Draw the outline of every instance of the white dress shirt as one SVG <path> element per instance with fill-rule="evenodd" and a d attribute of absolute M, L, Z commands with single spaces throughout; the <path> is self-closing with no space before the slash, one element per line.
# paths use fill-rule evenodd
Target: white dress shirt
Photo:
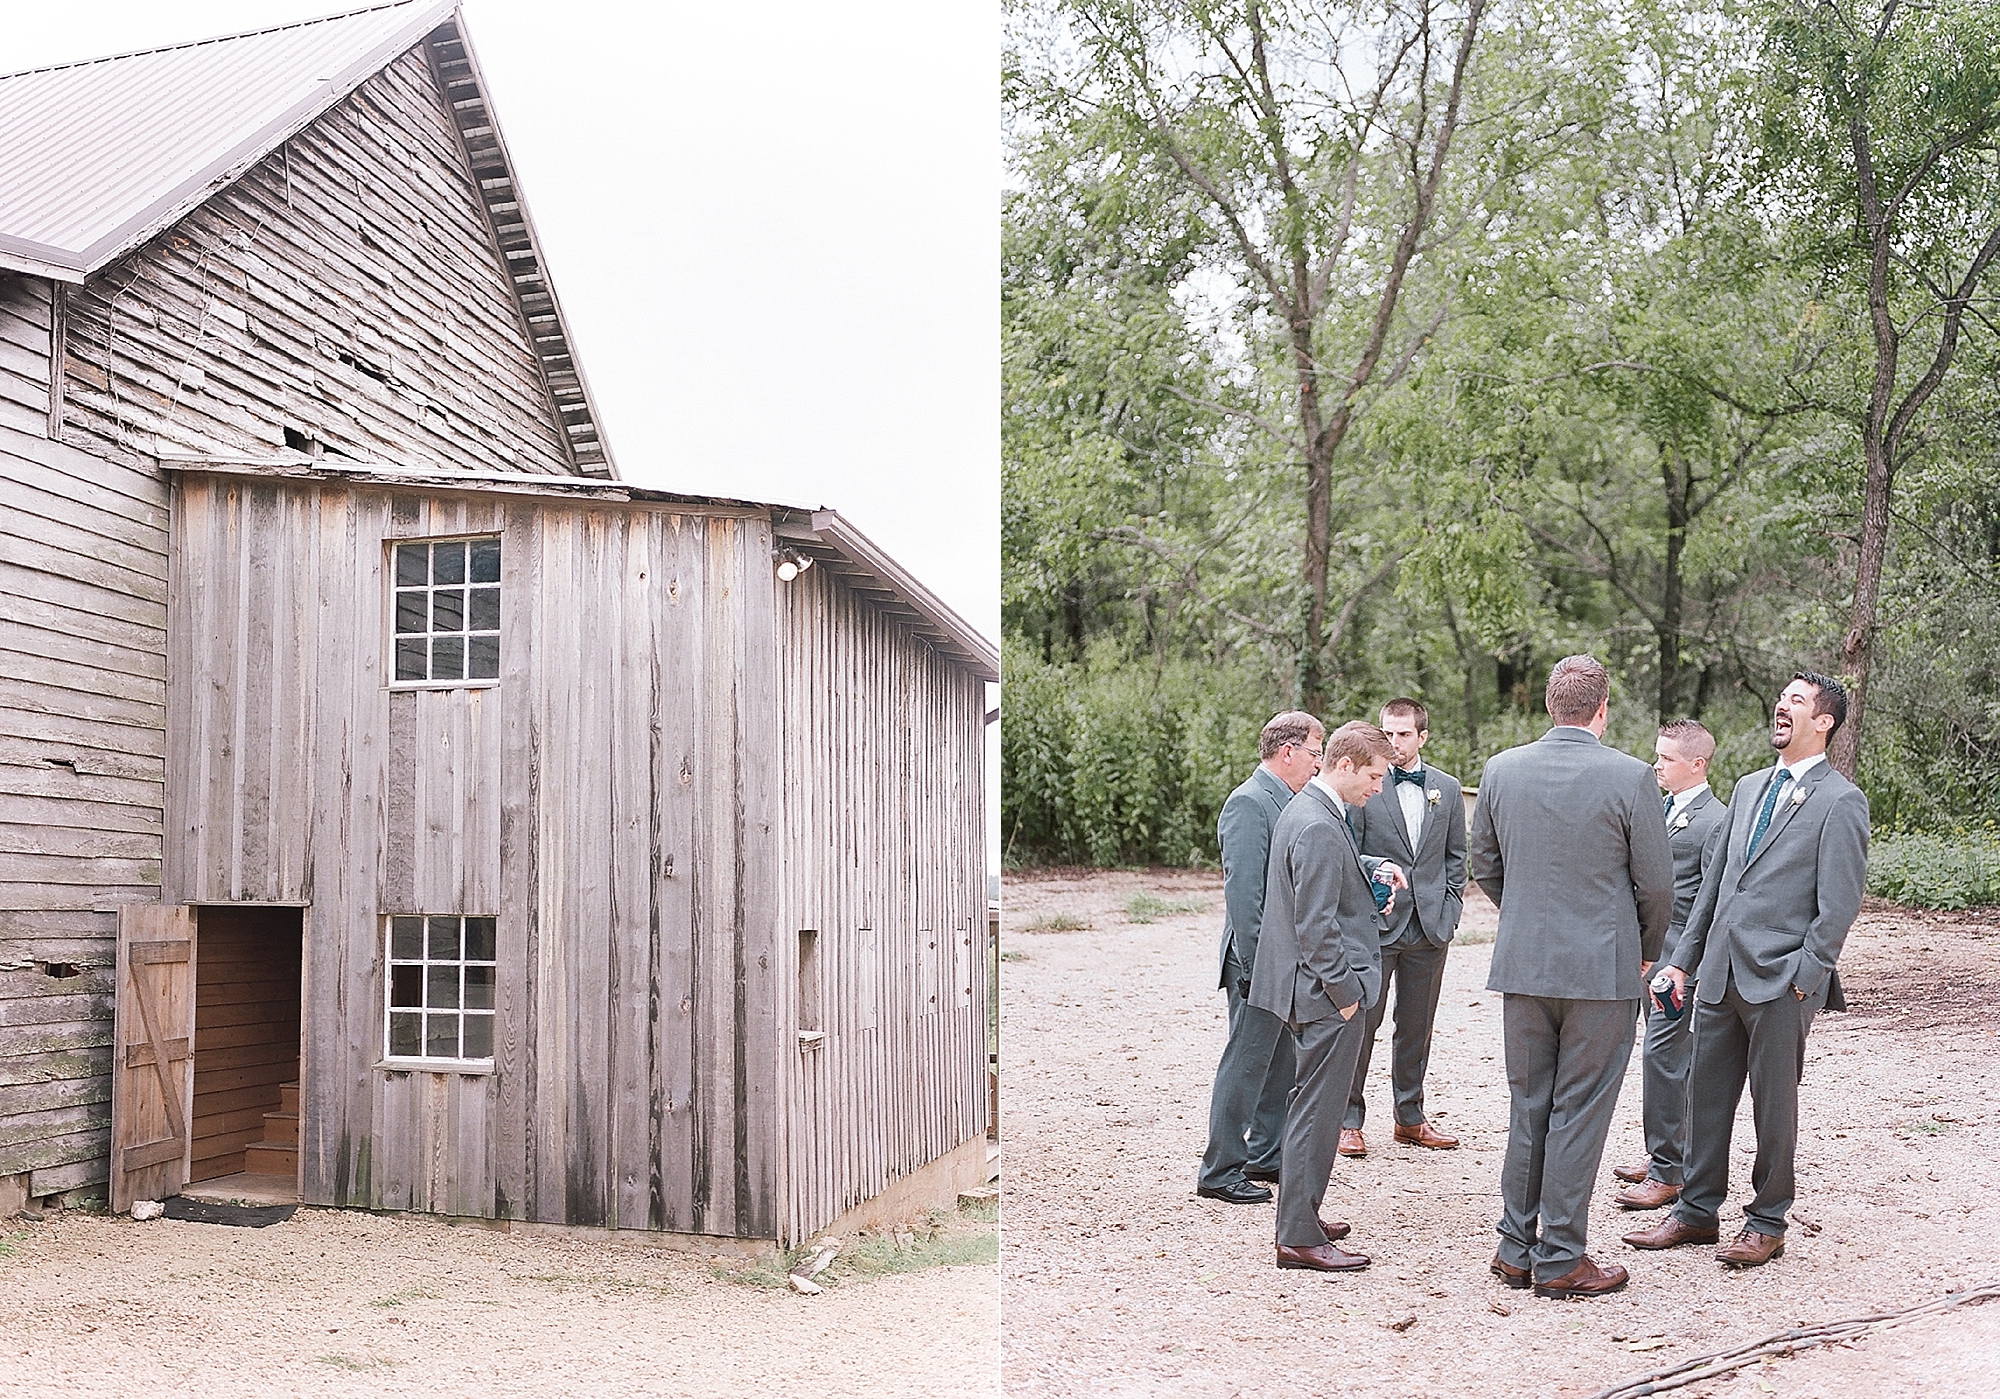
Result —
<path fill-rule="evenodd" d="M 1674 795 L 1672 805 L 1667 814 L 1667 825 L 1671 831 L 1674 822 L 1682 816 L 1688 806 L 1700 794 L 1710 791 L 1710 784 L 1705 781 Z"/>
<path fill-rule="evenodd" d="M 1392 768 L 1389 778 L 1395 789 L 1411 850 L 1416 850 L 1423 825 L 1427 782 L 1412 783 L 1395 780 L 1394 774 L 1396 770 Z M 1425 770 L 1420 761 L 1414 771 L 1421 773 Z"/>
<path fill-rule="evenodd" d="M 1825 752 L 1823 751 L 1789 765 L 1780 760 L 1778 767 L 1789 770 L 1794 781 L 1800 779 L 1816 766 L 1826 760 Z"/>

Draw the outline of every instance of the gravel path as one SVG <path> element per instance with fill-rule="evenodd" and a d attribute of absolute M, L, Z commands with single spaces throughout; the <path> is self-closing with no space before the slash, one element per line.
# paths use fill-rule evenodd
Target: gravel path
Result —
<path fill-rule="evenodd" d="M 995 1266 L 954 1266 L 844 1281 L 816 1298 L 729 1281 L 727 1265 L 665 1250 L 563 1237 L 516 1236 L 418 1218 L 307 1209 L 263 1230 L 63 1213 L 36 1224 L 1 1223 L 0 1396 L 291 1395 L 673 1396 L 996 1395 L 999 1342 Z"/>
<path fill-rule="evenodd" d="M 1908 1306 L 2000 1279 L 2000 1117 L 1994 1002 L 2000 998 L 2000 929 L 1981 917 L 1929 918 L 1873 907 L 1853 933 L 1842 967 L 1857 1014 L 1823 1016 L 1810 1043 L 1800 1154 L 1801 1192 L 1785 1257 L 1761 1269 L 1727 1273 L 1701 1248 L 1641 1255 L 1617 1240 L 1639 1220 L 1611 1205 L 1610 1164 L 1642 1160 L 1638 1054 L 1626 1082 L 1590 1222 L 1592 1256 L 1628 1266 L 1634 1281 L 1613 1297 L 1564 1303 L 1504 1289 L 1487 1275 L 1507 1112 L 1496 994 L 1483 990 L 1495 911 L 1475 895 L 1448 967 L 1427 1093 L 1432 1117 L 1464 1140 L 1460 1150 L 1436 1153 L 1390 1143 L 1385 1028 L 1370 1083 L 1370 1155 L 1338 1164 L 1326 1211 L 1355 1224 L 1349 1245 L 1375 1258 L 1368 1272 L 1331 1278 L 1273 1267 L 1271 1209 L 1199 1200 L 1191 1191 L 1225 1019 L 1214 973 L 1221 890 L 1215 875 L 1160 871 L 1010 878 L 1003 895 L 1003 1140 L 1007 1147 L 1003 1373 L 1009 1394 L 1489 1396 L 1504 1393 L 1581 1396 L 1686 1359 L 1798 1327 Z M 1840 1350 L 1814 1350 L 1676 1392 L 1683 1395 L 1890 1396 L 2000 1394 L 2000 1305 L 1918 1323 Z M 1126 901 L 1139 891 L 1205 907 L 1145 925 L 1126 922 Z M 1724 1228 L 1733 1229 L 1746 1189 L 1750 1155 L 1742 1150 Z M 1736 1142 L 1749 1142 L 1747 1094 Z M 1083 931 L 1034 931 L 1081 919 Z"/>

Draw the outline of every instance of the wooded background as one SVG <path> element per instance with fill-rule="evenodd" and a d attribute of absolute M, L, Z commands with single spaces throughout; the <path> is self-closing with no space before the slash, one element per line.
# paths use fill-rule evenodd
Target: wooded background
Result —
<path fill-rule="evenodd" d="M 1612 742 L 1650 758 L 1656 723 L 1693 714 L 1718 734 L 1717 788 L 1767 762 L 1770 702 L 1800 666 L 1845 676 L 1853 707 L 1832 755 L 1869 793 L 1884 863 L 1897 835 L 1998 899 L 1991 795 L 2000 779 L 2000 349 L 1991 263 L 2000 251 L 2000 7 L 1974 0 L 1341 0 L 1027 0 L 1009 7 L 1003 86 L 1008 177 L 1003 226 L 1003 855 L 1012 864 L 1212 861 L 1218 804 L 1255 762 L 1255 732 L 1275 709 L 1299 704 L 1337 725 L 1406 692 L 1431 708 L 1429 759 L 1473 784 L 1487 755 L 1542 731 L 1541 688 L 1555 658 L 1587 649 L 1614 671 Z"/>

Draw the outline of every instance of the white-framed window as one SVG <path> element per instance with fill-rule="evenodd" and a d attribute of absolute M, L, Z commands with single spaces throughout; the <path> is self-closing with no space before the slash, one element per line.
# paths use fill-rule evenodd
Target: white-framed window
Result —
<path fill-rule="evenodd" d="M 398 542 L 393 545 L 393 676 L 397 684 L 463 684 L 498 680 L 500 649 L 500 537 L 484 537 Z"/>
<path fill-rule="evenodd" d="M 496 973 L 496 919 L 490 916 L 431 915 L 392 915 L 385 919 L 385 1058 L 391 1061 L 490 1062 L 492 1058 Z"/>

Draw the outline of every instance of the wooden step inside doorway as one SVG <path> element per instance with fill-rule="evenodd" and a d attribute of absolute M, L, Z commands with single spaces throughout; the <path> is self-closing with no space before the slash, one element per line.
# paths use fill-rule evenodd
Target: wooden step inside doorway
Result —
<path fill-rule="evenodd" d="M 303 910 L 294 906 L 204 905 L 197 910 L 193 1095 L 189 1183 L 180 1193 L 190 1199 L 259 1204 L 298 1201 Z"/>

